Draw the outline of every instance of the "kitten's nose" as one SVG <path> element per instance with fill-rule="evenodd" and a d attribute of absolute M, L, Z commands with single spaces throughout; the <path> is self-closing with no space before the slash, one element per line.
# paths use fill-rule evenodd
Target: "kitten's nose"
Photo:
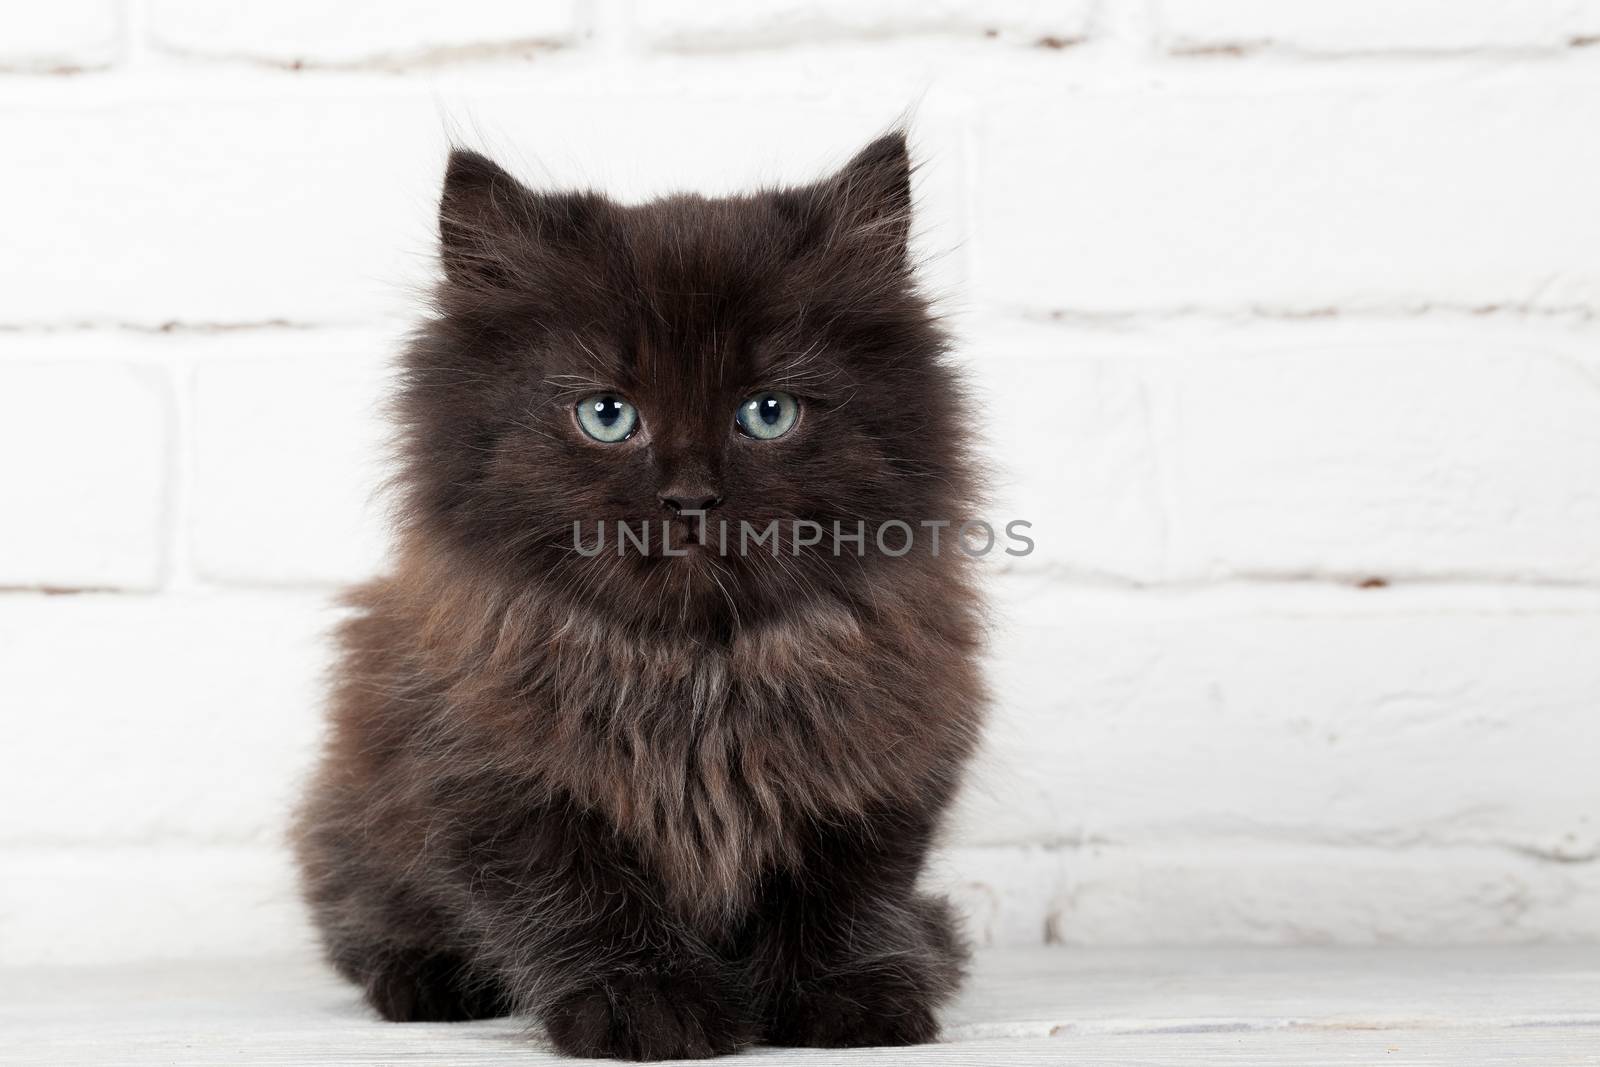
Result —
<path fill-rule="evenodd" d="M 707 511 L 721 503 L 721 497 L 705 486 L 691 486 L 687 487 L 673 486 L 659 494 L 659 498 L 665 508 L 675 513 L 686 511 Z"/>

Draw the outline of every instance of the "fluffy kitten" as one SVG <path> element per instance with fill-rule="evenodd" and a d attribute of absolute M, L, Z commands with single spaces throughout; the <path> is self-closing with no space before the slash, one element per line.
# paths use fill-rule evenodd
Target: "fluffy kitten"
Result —
<path fill-rule="evenodd" d="M 296 827 L 305 890 L 332 961 L 389 1020 L 450 1020 L 528 1012 L 566 1054 L 647 1059 L 711 1056 L 757 1041 L 800 1046 L 902 1045 L 936 1039 L 935 1007 L 956 989 L 964 954 L 946 902 L 915 890 L 927 851 L 976 741 L 984 699 L 975 667 L 981 625 L 967 558 L 946 540 L 935 553 L 921 521 L 968 518 L 972 491 L 965 407 L 907 255 L 911 172 L 903 135 L 879 138 L 836 174 L 815 184 L 714 200 L 685 194 L 627 207 L 590 192 L 535 193 L 481 155 L 457 150 L 450 158 L 440 213 L 443 274 L 433 315 L 405 352 L 397 410 L 403 451 L 402 512 L 395 574 L 355 591 L 334 693 L 330 744 Z M 779 552 L 700 544 L 698 510 L 712 523 L 781 524 Z M 667 541 L 588 554 L 595 522 L 647 520 Z M 864 554 L 795 536 L 793 519 L 867 530 Z M 893 519 L 918 529 L 906 555 L 877 551 L 872 532 Z"/>

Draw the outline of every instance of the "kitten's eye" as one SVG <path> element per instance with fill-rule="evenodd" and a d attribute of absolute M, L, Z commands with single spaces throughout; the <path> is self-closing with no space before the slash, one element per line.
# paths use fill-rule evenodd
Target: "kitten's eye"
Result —
<path fill-rule="evenodd" d="M 791 430 L 798 418 L 799 402 L 789 394 L 776 391 L 767 391 L 755 395 L 743 403 L 737 411 L 736 418 L 739 429 L 748 436 L 761 440 L 771 440 L 782 436 Z"/>
<path fill-rule="evenodd" d="M 585 398 L 577 404 L 576 411 L 578 422 L 588 436 L 603 443 L 618 443 L 630 437 L 638 426 L 637 410 L 628 402 L 613 394 L 597 394 Z"/>

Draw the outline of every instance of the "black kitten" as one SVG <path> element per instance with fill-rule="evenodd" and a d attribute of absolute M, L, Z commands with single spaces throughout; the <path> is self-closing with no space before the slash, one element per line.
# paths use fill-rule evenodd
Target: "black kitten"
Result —
<path fill-rule="evenodd" d="M 526 1011 L 542 1020 L 557 1048 L 574 1055 L 657 1059 L 725 1054 L 753 1041 L 820 1046 L 907 1044 L 936 1039 L 935 1007 L 957 988 L 963 954 L 947 903 L 915 891 L 927 850 L 976 741 L 984 701 L 975 666 L 981 626 L 966 555 L 898 530 L 966 516 L 973 491 L 964 406 L 907 256 L 911 170 L 902 134 L 878 139 L 837 174 L 815 184 L 724 199 L 676 196 L 629 208 L 592 193 L 534 193 L 479 154 L 455 151 L 446 174 L 440 225 L 444 273 L 433 316 L 406 351 L 399 404 L 405 506 L 395 574 L 356 591 L 334 697 L 330 746 L 297 826 L 306 891 L 332 960 L 390 1020 L 450 1020 Z M 598 523 L 622 520 L 658 535 L 652 543 L 592 546 Z M 718 542 L 706 521 L 721 529 L 778 530 L 770 546 Z M 848 539 L 812 541 L 806 523 Z"/>

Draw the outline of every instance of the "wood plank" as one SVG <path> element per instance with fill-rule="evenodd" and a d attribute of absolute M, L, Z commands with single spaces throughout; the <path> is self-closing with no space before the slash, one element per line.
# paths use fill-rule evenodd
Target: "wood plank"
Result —
<path fill-rule="evenodd" d="M 1267 949 L 1263 950 L 1026 950 L 981 953 L 965 995 L 947 1012 L 947 1041 L 934 1047 L 840 1051 L 755 1049 L 744 1056 L 768 1064 L 1222 1064 L 1515 1062 L 1600 1065 L 1600 950 L 1574 947 L 1470 950 Z M 195 961 L 100 968 L 0 969 L 0 1063 L 121 1064 L 190 1063 L 323 1064 L 557 1062 L 534 1028 L 514 1020 L 448 1025 L 393 1025 L 374 1020 L 351 989 L 312 960 Z"/>

